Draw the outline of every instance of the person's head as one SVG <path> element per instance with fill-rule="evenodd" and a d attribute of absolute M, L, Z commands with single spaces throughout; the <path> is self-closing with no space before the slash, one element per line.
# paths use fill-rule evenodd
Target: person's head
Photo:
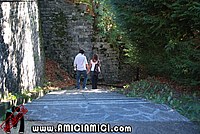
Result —
<path fill-rule="evenodd" d="M 19 112 L 20 111 L 20 107 L 18 106 L 12 106 L 12 112 L 17 111 L 15 112 Z"/>
<path fill-rule="evenodd" d="M 81 50 L 80 48 L 79 53 L 84 54 L 84 50 L 82 48 Z"/>
<path fill-rule="evenodd" d="M 93 54 L 93 58 L 91 59 L 95 62 L 98 61 L 98 55 L 97 54 Z"/>

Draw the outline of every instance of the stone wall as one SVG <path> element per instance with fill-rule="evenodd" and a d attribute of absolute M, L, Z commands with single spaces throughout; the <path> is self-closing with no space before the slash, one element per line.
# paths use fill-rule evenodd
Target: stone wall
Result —
<path fill-rule="evenodd" d="M 90 57 L 92 50 L 92 44 L 90 38 L 91 38 L 92 28 L 90 22 L 86 21 L 83 16 L 79 13 L 80 9 L 75 5 L 71 3 L 68 3 L 64 0 L 57 0 L 53 1 L 40 1 L 40 11 L 42 25 L 43 41 L 45 53 L 45 56 L 52 59 L 57 61 L 63 69 L 68 70 L 71 74 L 73 70 L 73 60 L 75 56 L 78 52 L 80 48 L 84 48 L 86 52 L 86 57 Z"/>
<path fill-rule="evenodd" d="M 98 53 L 101 61 L 101 72 L 100 79 L 106 82 L 110 83 L 118 81 L 118 68 L 119 64 L 118 57 L 118 53 L 114 49 L 109 46 L 111 45 L 107 43 L 102 39 L 97 38 L 99 37 L 94 37 L 93 32 L 93 17 L 85 12 L 85 5 L 80 5 L 74 4 L 65 0 L 52 0 L 54 1 L 41 0 L 39 4 L 42 27 L 44 49 L 45 51 L 45 56 L 51 59 L 55 60 L 60 64 L 61 68 L 65 69 L 70 74 L 73 76 L 74 71 L 73 70 L 73 61 L 80 48 L 85 49 L 86 53 L 85 53 L 89 61 L 92 57 L 93 53 Z"/>
<path fill-rule="evenodd" d="M 101 79 L 107 83 L 114 83 L 119 82 L 120 78 L 119 73 L 119 53 L 110 46 L 112 45 L 108 43 L 102 39 L 97 38 L 96 42 L 93 42 L 93 53 L 97 53 L 99 56 L 101 63 L 101 70 L 100 79 Z"/>
<path fill-rule="evenodd" d="M 37 86 L 39 86 L 42 84 L 43 72 L 43 58 L 42 49 L 40 44 L 39 27 L 38 5 L 37 1 L 32 1 L 32 0 L 24 2 L 12 2 L 12 0 L 9 0 L 9 2 L 0 2 L 0 61 L 0 86 L 1 92 L 7 93 L 9 91 L 16 92 L 20 92 L 25 89 L 30 90 Z"/>

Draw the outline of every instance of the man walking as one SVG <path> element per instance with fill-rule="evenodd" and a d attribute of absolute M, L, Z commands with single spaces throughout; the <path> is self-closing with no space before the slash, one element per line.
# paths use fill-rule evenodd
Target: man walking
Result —
<path fill-rule="evenodd" d="M 79 89 L 80 89 L 80 79 L 82 74 L 84 78 L 84 79 L 82 87 L 83 89 L 87 89 L 86 85 L 87 81 L 87 74 L 89 71 L 89 69 L 87 59 L 85 55 L 84 54 L 84 50 L 80 49 L 79 52 L 79 54 L 77 54 L 74 60 L 74 70 L 76 70 L 76 88 Z"/>

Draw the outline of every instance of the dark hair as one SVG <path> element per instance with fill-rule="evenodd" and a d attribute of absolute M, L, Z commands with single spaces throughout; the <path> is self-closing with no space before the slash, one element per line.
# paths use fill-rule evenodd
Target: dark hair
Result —
<path fill-rule="evenodd" d="M 18 106 L 19 107 L 15 106 L 12 106 L 12 112 L 14 112 L 16 110 L 18 113 L 20 111 L 20 107 Z"/>
<path fill-rule="evenodd" d="M 92 59 L 93 63 L 94 61 L 98 61 L 98 55 L 96 54 L 94 54 Z"/>
<path fill-rule="evenodd" d="M 81 50 L 80 48 L 79 53 L 84 54 L 84 50 L 82 48 Z"/>

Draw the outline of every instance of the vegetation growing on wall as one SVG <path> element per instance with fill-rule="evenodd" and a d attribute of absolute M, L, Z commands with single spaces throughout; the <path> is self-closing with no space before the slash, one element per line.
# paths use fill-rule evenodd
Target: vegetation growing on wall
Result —
<path fill-rule="evenodd" d="M 55 21 L 53 22 L 56 22 L 53 28 L 53 30 L 57 36 L 62 38 L 63 37 L 66 35 L 66 31 L 65 30 L 67 27 L 67 21 L 65 16 L 63 12 L 61 11 L 57 14 L 55 14 L 54 19 Z"/>

